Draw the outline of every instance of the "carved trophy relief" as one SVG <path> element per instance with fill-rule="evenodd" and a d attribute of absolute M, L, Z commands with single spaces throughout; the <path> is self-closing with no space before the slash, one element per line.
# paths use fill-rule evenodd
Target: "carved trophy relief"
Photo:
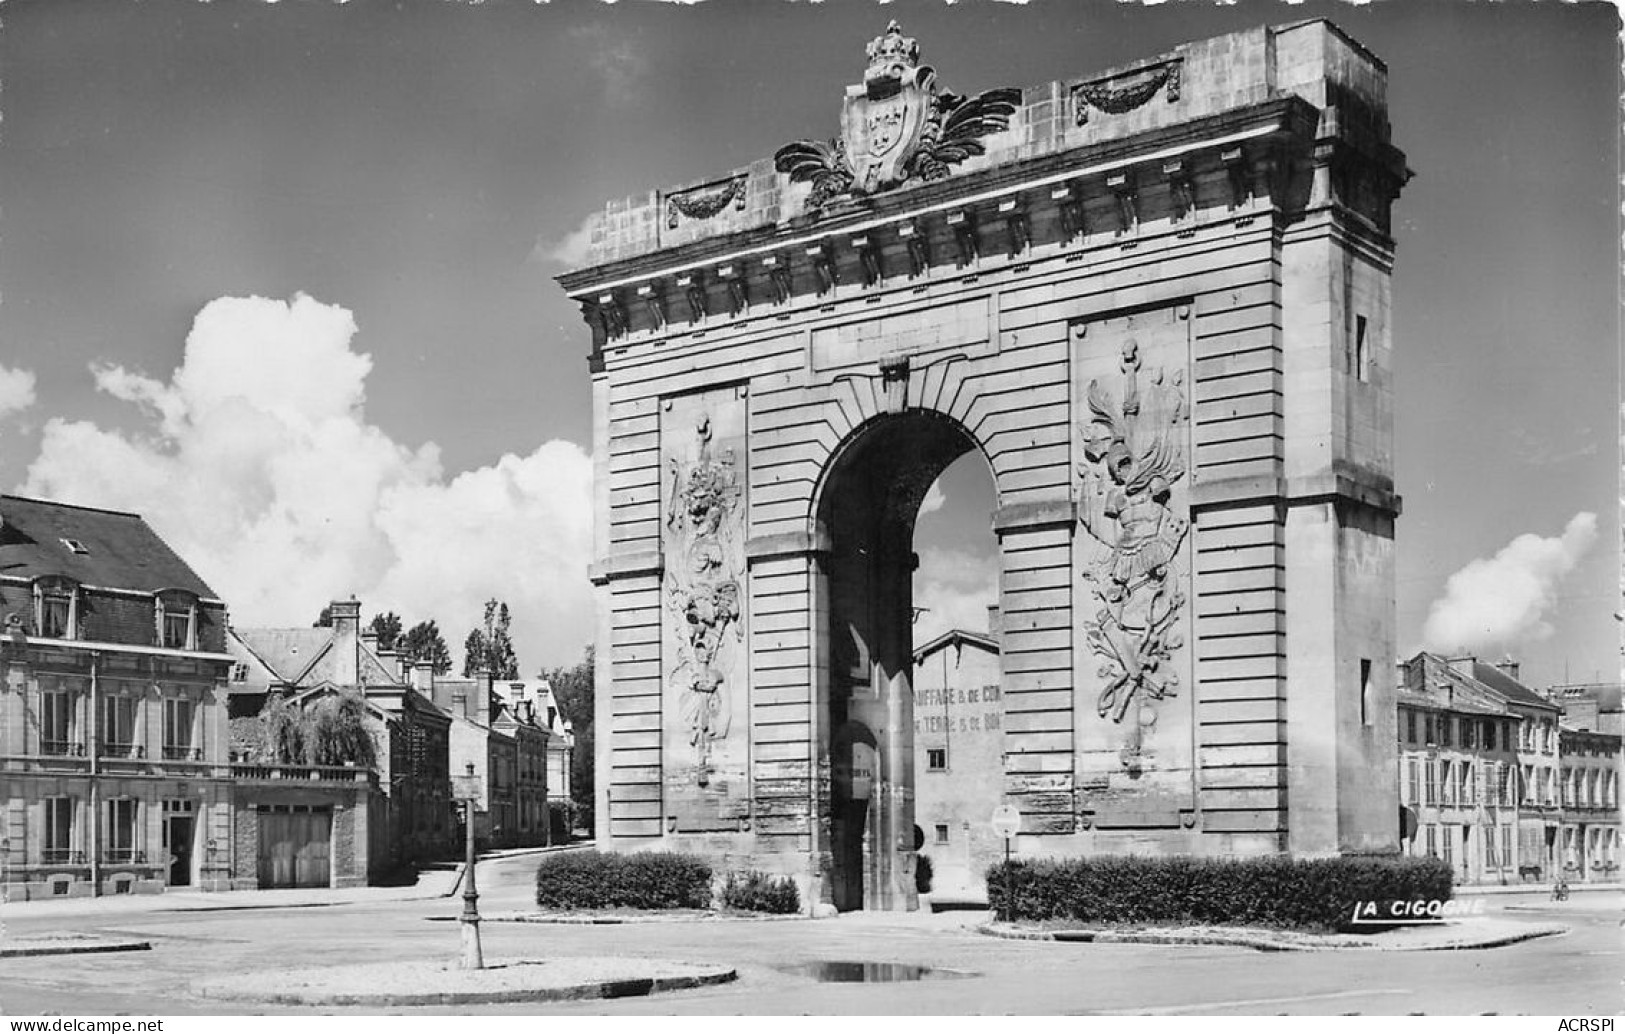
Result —
<path fill-rule="evenodd" d="M 732 712 L 729 679 L 733 668 L 730 644 L 743 640 L 740 574 L 733 559 L 733 517 L 742 495 L 732 449 L 714 453 L 710 416 L 702 411 L 695 422 L 693 462 L 686 464 L 670 457 L 670 493 L 665 521 L 673 554 L 665 575 L 664 604 L 679 630 L 678 654 L 667 678 L 679 695 L 681 716 L 694 757 L 696 784 L 707 787 L 712 776 L 712 751 L 729 735 Z"/>
<path fill-rule="evenodd" d="M 1181 684 L 1173 656 L 1185 645 L 1178 628 L 1186 599 L 1183 589 L 1182 548 L 1190 526 L 1175 510 L 1171 500 L 1175 486 L 1187 475 L 1183 441 L 1187 416 L 1183 391 L 1183 371 L 1143 370 L 1138 343 L 1129 337 L 1120 350 L 1121 389 L 1116 396 L 1096 379 L 1087 386 L 1088 422 L 1081 426 L 1083 445 L 1081 526 L 1093 543 L 1082 572 L 1090 593 L 1085 605 L 1085 642 L 1098 661 L 1097 674 L 1104 682 L 1096 701 L 1097 714 L 1124 728 L 1119 761 L 1132 776 L 1144 767 L 1146 739 L 1157 726 L 1157 702 L 1177 695 Z"/>

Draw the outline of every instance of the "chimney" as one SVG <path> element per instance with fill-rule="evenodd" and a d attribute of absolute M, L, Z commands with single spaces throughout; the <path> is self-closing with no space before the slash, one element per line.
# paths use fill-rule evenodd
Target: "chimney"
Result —
<path fill-rule="evenodd" d="M 1519 680 L 1520 670 L 1520 663 L 1512 658 L 1510 655 L 1505 655 L 1501 661 L 1497 662 L 1494 666 L 1504 674 L 1515 681 Z"/>
<path fill-rule="evenodd" d="M 418 660 L 412 664 L 410 684 L 416 689 L 432 697 L 434 684 L 433 662 L 428 660 Z"/>
<path fill-rule="evenodd" d="M 987 606 L 987 624 L 988 634 L 995 639 L 1001 638 L 1002 630 L 1002 616 L 999 604 L 995 603 Z"/>
<path fill-rule="evenodd" d="M 369 628 L 360 631 L 360 636 L 363 646 L 375 654 L 377 653 L 378 634 L 375 629 Z"/>
<path fill-rule="evenodd" d="M 1470 678 L 1473 674 L 1476 658 L 1470 655 L 1453 657 L 1447 660 L 1448 665 L 1455 671 Z"/>
<path fill-rule="evenodd" d="M 401 676 L 399 661 L 399 656 L 395 650 L 377 650 L 376 654 L 384 671 L 389 677 L 399 680 Z"/>
<path fill-rule="evenodd" d="M 450 705 L 449 709 L 458 716 L 467 718 L 467 695 L 465 691 L 455 691 L 450 694 Z"/>
<path fill-rule="evenodd" d="M 330 617 L 335 633 L 339 635 L 356 635 L 359 631 L 360 603 L 353 596 L 347 600 L 334 600 L 330 605 Z"/>

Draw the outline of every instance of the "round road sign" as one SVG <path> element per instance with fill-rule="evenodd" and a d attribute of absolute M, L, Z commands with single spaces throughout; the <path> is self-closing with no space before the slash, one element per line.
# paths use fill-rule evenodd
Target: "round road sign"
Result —
<path fill-rule="evenodd" d="M 1007 839 L 1017 834 L 1021 824 L 1021 816 L 1018 809 L 1010 805 L 1002 805 L 994 811 L 991 820 L 992 827 L 996 833 Z"/>

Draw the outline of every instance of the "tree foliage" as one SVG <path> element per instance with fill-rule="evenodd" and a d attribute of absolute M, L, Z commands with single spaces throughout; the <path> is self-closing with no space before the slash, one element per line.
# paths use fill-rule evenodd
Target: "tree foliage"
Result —
<path fill-rule="evenodd" d="M 593 822 L 594 796 L 594 688 L 595 654 L 593 645 L 588 645 L 582 660 L 573 666 L 554 668 L 544 673 L 544 677 L 550 684 L 559 709 L 572 726 L 575 738 L 571 776 L 572 798 L 577 806 L 583 824 L 591 829 Z"/>
<path fill-rule="evenodd" d="M 399 652 L 409 664 L 424 660 L 431 662 L 436 676 L 443 676 L 450 672 L 452 665 L 450 652 L 434 620 L 427 620 L 414 625 L 400 640 Z"/>
<path fill-rule="evenodd" d="M 377 648 L 382 651 L 393 651 L 402 633 L 402 621 L 399 615 L 392 611 L 375 615 L 368 627 L 377 636 Z"/>
<path fill-rule="evenodd" d="M 463 677 L 467 678 L 488 672 L 495 678 L 509 680 L 519 678 L 519 666 L 510 635 L 511 618 L 507 604 L 492 598 L 485 603 L 483 627 L 472 629 L 465 639 Z"/>
<path fill-rule="evenodd" d="M 331 604 L 324 606 L 312 627 L 332 627 L 333 624 Z"/>
<path fill-rule="evenodd" d="M 335 766 L 349 764 L 367 768 L 377 767 L 376 744 L 367 726 L 365 705 L 358 694 L 344 693 L 324 698 L 308 708 L 301 708 L 287 696 L 273 695 L 260 711 L 260 720 L 264 727 L 263 747 L 273 763 Z"/>

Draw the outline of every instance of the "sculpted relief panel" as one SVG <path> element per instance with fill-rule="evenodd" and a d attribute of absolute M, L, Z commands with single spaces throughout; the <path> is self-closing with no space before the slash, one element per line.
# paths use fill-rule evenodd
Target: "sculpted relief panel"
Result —
<path fill-rule="evenodd" d="M 660 432 L 664 478 L 661 505 L 664 570 L 662 590 L 663 757 L 668 832 L 737 830 L 748 820 L 748 659 L 744 634 L 745 578 L 745 402 L 742 388 L 730 387 L 663 401 Z"/>
<path fill-rule="evenodd" d="M 1075 655 L 1080 690 L 1079 787 L 1099 795 L 1097 811 L 1129 808 L 1145 825 L 1177 822 L 1191 785 L 1193 735 L 1190 524 L 1187 500 L 1191 461 L 1189 308 L 1182 306 L 1098 321 L 1078 327 L 1074 340 L 1074 408 L 1077 466 L 1078 530 L 1074 549 Z"/>

